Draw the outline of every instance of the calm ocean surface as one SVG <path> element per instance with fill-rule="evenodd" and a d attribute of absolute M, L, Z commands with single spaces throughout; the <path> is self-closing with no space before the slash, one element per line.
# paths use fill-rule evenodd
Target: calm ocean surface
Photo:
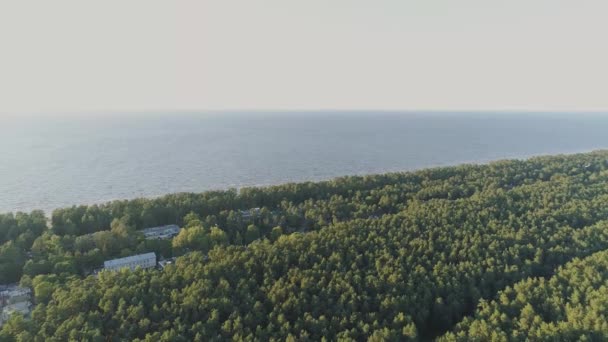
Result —
<path fill-rule="evenodd" d="M 569 153 L 608 148 L 608 115 L 592 114 L 456 113 L 299 113 L 148 114 L 79 118 L 0 118 L 0 212 L 42 209 L 48 212 L 54 208 L 80 204 L 89 204 L 136 197 L 148 197 L 177 192 L 199 192 L 205 190 L 311 180 L 321 180 L 344 175 L 380 173 L 470 162 L 483 162 L 506 158 L 520 158 L 543 154 Z"/>

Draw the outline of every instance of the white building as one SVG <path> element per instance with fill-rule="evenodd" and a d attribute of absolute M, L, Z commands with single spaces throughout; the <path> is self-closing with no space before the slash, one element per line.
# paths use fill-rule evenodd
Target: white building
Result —
<path fill-rule="evenodd" d="M 0 292 L 0 307 L 7 305 L 16 303 L 21 302 L 29 302 L 31 295 L 31 291 L 29 288 L 25 288 L 17 286 L 9 286 L 4 290 Z"/>
<path fill-rule="evenodd" d="M 244 220 L 250 220 L 255 216 L 259 215 L 261 209 L 257 207 L 256 208 L 252 208 L 248 210 L 241 210 L 241 215 Z"/>
<path fill-rule="evenodd" d="M 104 269 L 109 270 L 119 270 L 124 268 L 128 268 L 134 271 L 137 267 L 146 268 L 151 268 L 156 266 L 156 254 L 153 252 L 148 253 L 130 256 L 128 257 L 110 260 L 104 262 Z"/>
<path fill-rule="evenodd" d="M 0 317 L 0 326 L 3 324 L 1 323 L 9 320 L 10 316 L 17 313 L 27 317 L 30 313 L 30 306 L 31 306 L 30 302 L 23 301 L 19 302 L 5 306 L 2 310 Z"/>
<path fill-rule="evenodd" d="M 0 326 L 9 319 L 12 314 L 18 313 L 24 316 L 28 316 L 30 312 L 31 302 L 31 289 L 20 287 L 16 285 L 12 285 L 10 286 L 4 287 L 4 291 L 0 291 Z"/>
<path fill-rule="evenodd" d="M 31 290 L 28 288 L 21 287 L 17 286 L 15 286 L 0 292 L 0 297 L 10 299 L 23 296 L 28 296 L 31 294 Z"/>
<path fill-rule="evenodd" d="M 166 239 L 171 238 L 179 234 L 181 228 L 176 225 L 165 225 L 167 226 L 154 227 L 143 229 L 142 232 L 146 239 Z"/>

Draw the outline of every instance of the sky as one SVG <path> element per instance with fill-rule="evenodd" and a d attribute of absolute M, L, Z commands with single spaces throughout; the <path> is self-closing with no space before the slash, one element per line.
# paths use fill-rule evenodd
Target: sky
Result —
<path fill-rule="evenodd" d="M 23 113 L 233 110 L 514 110 L 608 111 L 608 47 L 606 43 L 608 0 L 458 0 L 299 0 L 191 0 L 115 0 L 93 1 L 72 0 L 34 1 L 0 1 L 0 116 Z"/>

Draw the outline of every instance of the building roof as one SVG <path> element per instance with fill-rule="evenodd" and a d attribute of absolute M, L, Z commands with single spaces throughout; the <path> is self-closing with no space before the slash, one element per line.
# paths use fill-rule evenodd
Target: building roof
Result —
<path fill-rule="evenodd" d="M 178 225 L 172 224 L 173 225 L 168 225 L 156 227 L 151 227 L 143 229 L 142 232 L 146 233 L 151 232 L 159 231 L 170 230 L 180 229 Z"/>
<path fill-rule="evenodd" d="M 7 288 L 6 290 L 0 291 L 0 297 L 9 297 L 20 296 L 24 294 L 30 294 L 31 290 L 28 288 L 21 287 L 17 286 L 12 286 L 14 287 Z"/>
<path fill-rule="evenodd" d="M 156 259 L 156 255 L 153 251 L 149 253 L 129 256 L 128 257 L 110 260 L 104 262 L 104 267 L 109 267 L 116 266 L 131 262 L 135 262 L 142 261 L 153 258 Z"/>
<path fill-rule="evenodd" d="M 30 306 L 30 302 L 22 301 L 24 302 L 19 302 L 12 304 L 10 304 L 4 307 L 4 312 L 21 312 L 28 311 Z"/>

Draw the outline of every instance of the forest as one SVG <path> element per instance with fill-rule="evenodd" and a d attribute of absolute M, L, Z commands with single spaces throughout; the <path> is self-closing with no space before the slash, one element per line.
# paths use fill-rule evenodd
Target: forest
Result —
<path fill-rule="evenodd" d="M 34 308 L 29 318 L 14 314 L 0 329 L 0 341 L 225 341 L 529 341 L 600 341 L 608 339 L 608 150 L 581 154 L 550 156 L 377 175 L 344 177 L 322 182 L 309 182 L 234 190 L 175 194 L 157 198 L 114 201 L 105 204 L 56 209 L 48 220 L 42 212 L 0 214 L 0 285 L 17 282 L 33 291 Z M 107 259 L 152 251 L 162 258 L 177 257 L 176 262 L 161 270 L 102 272 L 96 277 L 91 274 Z M 139 229 L 173 223 L 183 228 L 173 240 L 145 240 Z"/>

